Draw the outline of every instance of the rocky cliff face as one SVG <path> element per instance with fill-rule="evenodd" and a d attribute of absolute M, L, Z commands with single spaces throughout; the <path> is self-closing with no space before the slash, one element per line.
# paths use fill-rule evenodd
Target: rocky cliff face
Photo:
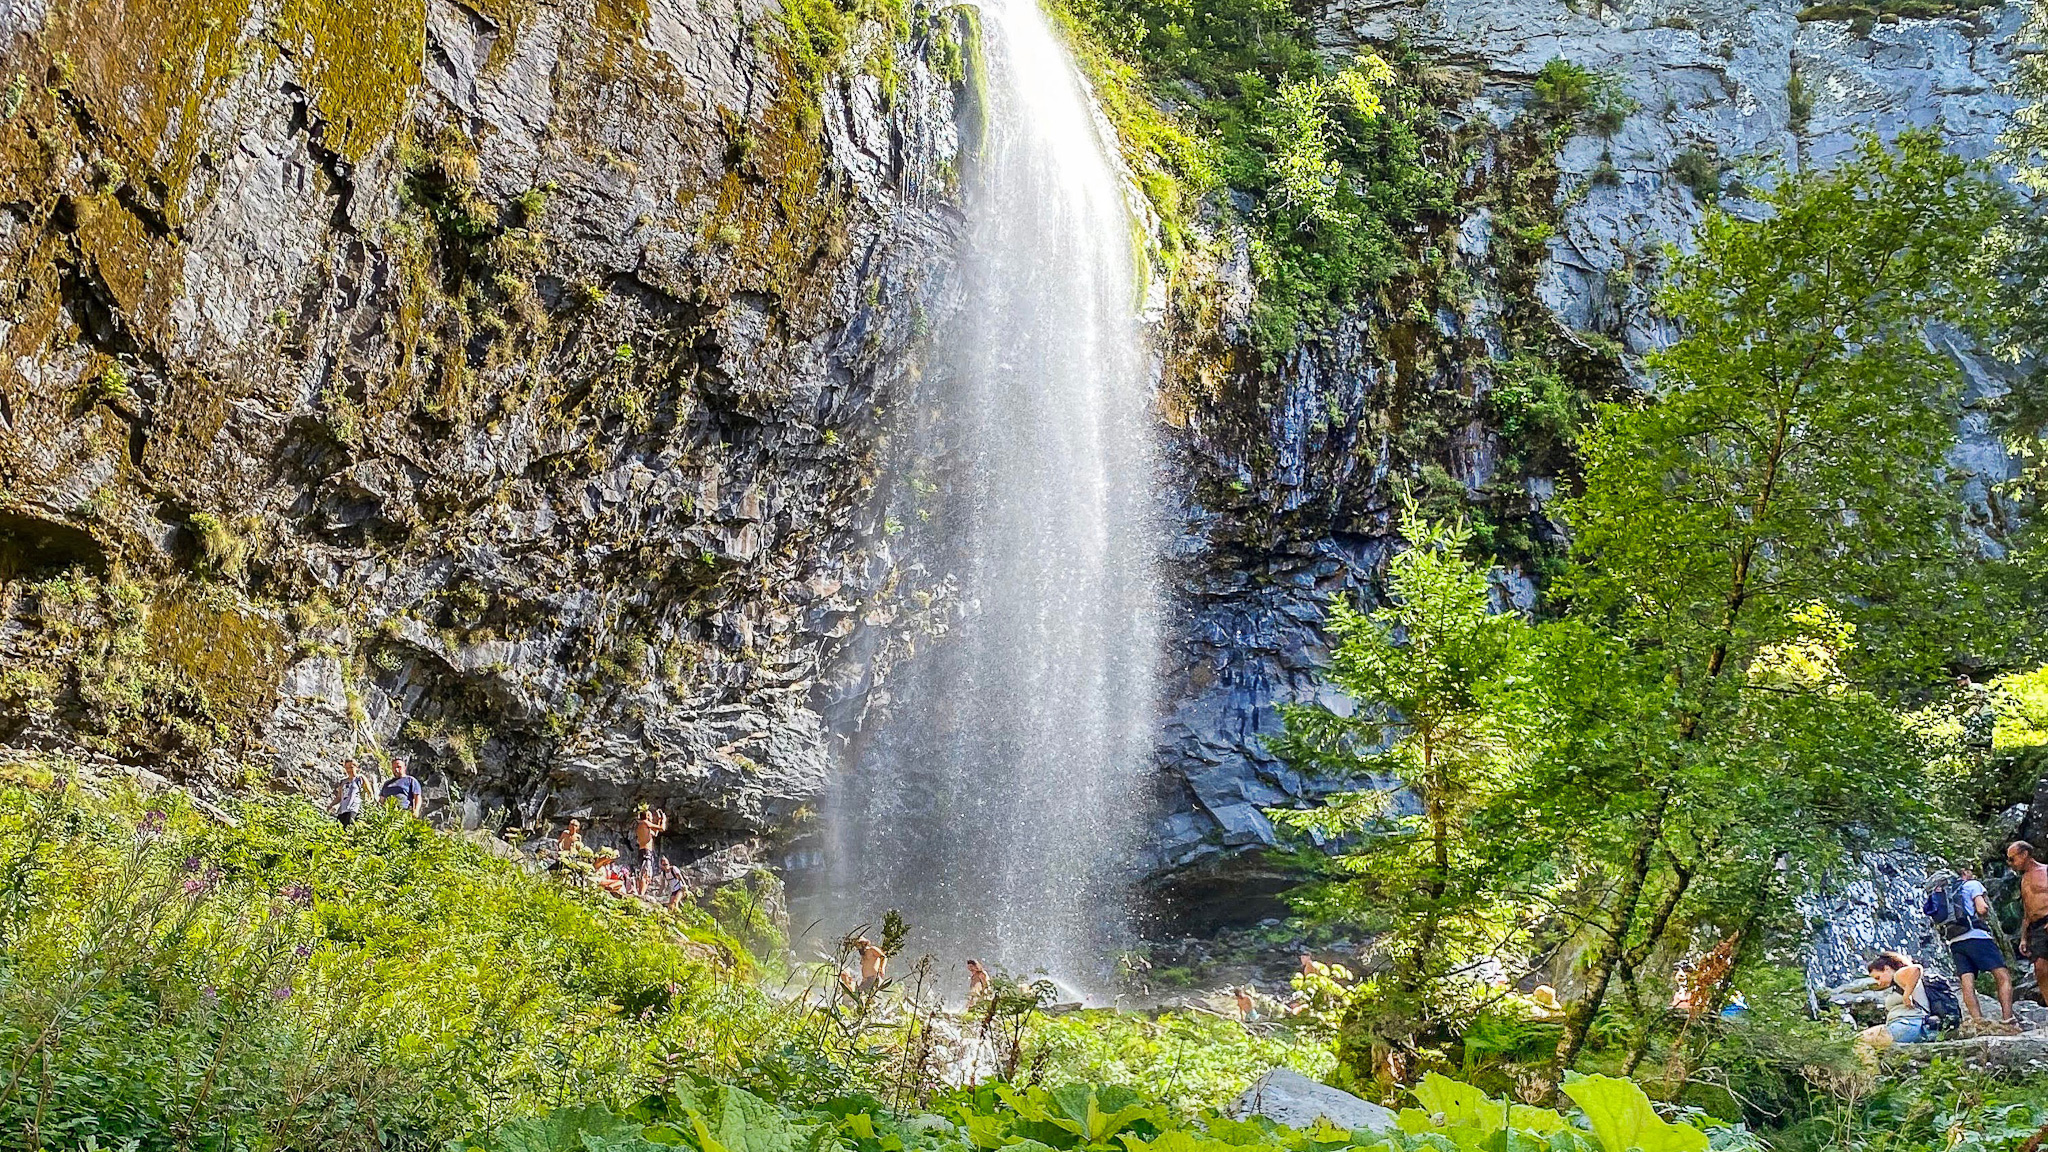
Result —
<path fill-rule="evenodd" d="M 1365 312 L 1311 339 L 1276 372 L 1222 386 L 1180 384 L 1195 396 L 1178 423 L 1189 509 L 1178 558 L 1184 610 L 1170 683 L 1183 686 L 1166 735 L 1173 807 L 1159 844 L 1159 881 L 1170 908 L 1190 927 L 1279 913 L 1269 896 L 1286 882 L 1249 851 L 1273 838 L 1262 808 L 1295 804 L 1332 783 L 1302 780 L 1264 750 L 1283 702 L 1314 700 L 1325 646 L 1318 627 L 1330 595 L 1372 595 L 1390 547 L 1396 483 L 1460 484 L 1512 564 L 1500 579 L 1501 602 L 1527 605 L 1555 530 L 1541 511 L 1570 463 L 1554 441 L 1503 402 L 1517 384 L 1517 352 L 1532 349 L 1589 394 L 1630 386 L 1632 360 L 1666 337 L 1649 305 L 1664 244 L 1685 244 L 1710 197 L 1741 214 L 1745 184 L 1769 179 L 1767 165 L 1828 165 L 1863 132 L 1935 128 L 1971 158 L 1990 155 L 2014 100 L 2003 88 L 2024 18 L 2018 5 L 1934 18 L 1802 20 L 1795 0 L 1700 0 L 1575 4 L 1551 0 L 1337 0 L 1321 12 L 1319 40 L 1335 56 L 1400 43 L 1421 57 L 1446 97 L 1446 134 L 1465 141 L 1460 212 L 1416 238 L 1441 249 L 1469 286 L 1460 299 L 1404 282 Z M 1555 152 L 1531 147 L 1532 83 L 1546 62 L 1559 58 L 1588 69 L 1617 91 L 1609 113 L 1581 123 Z M 1987 527 L 2003 513 L 1988 483 L 2007 476 L 2010 462 L 1979 411 L 1971 416 L 1955 456 Z M 1957 342 L 1952 345 L 1980 405 L 2006 390 L 1996 365 Z M 1243 258 L 1225 267 L 1215 306 L 1226 334 L 1249 297 Z M 1551 234 L 1530 248 L 1526 228 L 1506 223 L 1515 211 L 1544 218 Z"/>
<path fill-rule="evenodd" d="M 952 170 L 974 110 L 965 21 L 919 6 L 860 21 L 823 3 L 791 15 L 757 0 L 400 0 L 61 0 L 0 10 L 0 262 L 0 742 L 173 764 L 189 778 L 233 785 L 238 764 L 312 789 L 351 751 L 409 753 L 430 785 L 472 815 L 505 806 L 514 822 L 669 805 L 685 842 L 721 844 L 785 820 L 818 792 L 831 768 L 823 713 L 861 688 L 820 679 L 854 645 L 866 670 L 886 665 L 899 621 L 876 489 L 891 397 L 917 375 L 917 335 L 946 298 L 957 225 Z"/>
<path fill-rule="evenodd" d="M 684 842 L 708 849 L 789 824 L 819 793 L 873 686 L 927 622 L 934 600 L 893 562 L 884 515 L 888 429 L 919 377 L 922 334 L 954 303 L 955 179 L 979 132 L 972 21 L 954 9 L 739 0 L 31 0 L 0 14 L 0 742 L 176 765 L 190 778 L 232 786 L 239 765 L 311 788 L 350 750 L 407 753 L 459 812 L 508 808 L 515 823 L 668 805 Z M 1463 283 L 1401 284 L 1266 371 L 1245 353 L 1250 267 L 1239 241 L 1169 333 L 1167 398 L 1183 524 L 1171 559 L 1179 600 L 1160 776 L 1166 801 L 1155 861 L 1169 905 L 1189 924 L 1257 917 L 1280 882 L 1243 851 L 1272 840 L 1263 810 L 1315 792 L 1264 751 L 1280 702 L 1314 697 L 1326 598 L 1371 592 L 1388 552 L 1396 481 L 1462 489 L 1510 559 L 1502 602 L 1528 603 L 1556 534 L 1542 507 L 1569 463 L 1557 430 L 1505 400 L 1530 350 L 1590 394 L 1630 386 L 1630 360 L 1663 336 L 1648 307 L 1660 244 L 1684 241 L 1710 195 L 1741 212 L 1749 162 L 1827 163 L 1863 128 L 1939 127 L 1963 153 L 1985 155 L 2012 101 L 2000 88 L 2020 30 L 2018 7 L 1861 25 L 1800 18 L 1793 1 L 1338 0 L 1319 19 L 1330 53 L 1401 41 L 1419 57 L 1459 147 L 1460 211 L 1419 231 Z M 1527 131 L 1532 78 L 1559 56 L 1615 79 L 1628 109 L 1552 148 Z M 1994 439 L 1973 423 L 1956 461 L 1982 479 L 2007 467 Z M 1980 398 L 2002 388 L 1995 371 L 1958 347 Z"/>

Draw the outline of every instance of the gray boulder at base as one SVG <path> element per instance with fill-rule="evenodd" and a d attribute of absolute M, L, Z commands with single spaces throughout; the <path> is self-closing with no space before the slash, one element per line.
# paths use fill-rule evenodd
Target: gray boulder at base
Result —
<path fill-rule="evenodd" d="M 1288 1068 L 1276 1068 L 1263 1075 L 1233 1101 L 1227 1113 L 1237 1120 L 1261 1115 L 1289 1127 L 1308 1128 L 1321 1116 L 1338 1127 L 1350 1130 L 1388 1131 L 1395 1126 L 1394 1112 L 1344 1091 L 1324 1085 Z"/>

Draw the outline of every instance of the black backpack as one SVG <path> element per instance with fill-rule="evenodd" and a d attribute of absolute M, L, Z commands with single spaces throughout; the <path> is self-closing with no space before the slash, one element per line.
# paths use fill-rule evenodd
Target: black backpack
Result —
<path fill-rule="evenodd" d="M 1944 883 L 1929 890 L 1923 903 L 1923 913 L 1930 917 L 1946 942 L 1950 942 L 1970 931 L 1988 931 L 1988 927 L 1974 909 L 1972 901 L 1964 901 L 1957 890 Z"/>
<path fill-rule="evenodd" d="M 1925 990 L 1929 1013 L 1935 1020 L 1938 1027 L 1945 1029 L 1960 1023 L 1963 1008 L 1956 992 L 1944 976 L 1928 968 L 1923 968 L 1919 983 Z"/>

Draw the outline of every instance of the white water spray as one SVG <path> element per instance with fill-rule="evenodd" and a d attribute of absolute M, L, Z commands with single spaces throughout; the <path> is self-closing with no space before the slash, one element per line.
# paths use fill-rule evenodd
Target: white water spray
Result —
<path fill-rule="evenodd" d="M 898 553 L 957 581 L 963 612 L 949 633 L 894 674 L 886 722 L 861 745 L 830 818 L 838 910 L 871 919 L 898 907 L 915 928 L 910 953 L 933 952 L 952 966 L 970 954 L 1022 974 L 1042 968 L 1081 985 L 1098 985 L 1127 919 L 1128 878 L 1151 813 L 1149 780 L 1155 720 L 1153 678 L 1160 633 L 1151 369 L 1141 336 L 1133 219 L 1122 177 L 1079 75 L 1034 0 L 986 0 L 983 6 L 988 139 L 965 173 L 971 228 L 963 308 L 942 331 L 894 507 L 905 532 Z"/>

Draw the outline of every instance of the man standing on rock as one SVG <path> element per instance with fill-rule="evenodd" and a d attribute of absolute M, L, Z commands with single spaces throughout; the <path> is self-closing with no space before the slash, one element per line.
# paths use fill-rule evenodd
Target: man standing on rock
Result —
<path fill-rule="evenodd" d="M 2012 979 L 1996 941 L 1988 930 L 1991 907 L 1985 888 L 1966 865 L 1957 867 L 1958 883 L 1950 896 L 1945 878 L 1938 877 L 1929 883 L 1940 886 L 1942 893 L 1947 918 L 1936 924 L 1947 945 L 1962 987 L 1961 1001 L 1968 1018 L 1981 1024 L 1983 1019 L 1975 982 L 1977 974 L 1993 974 L 2004 1024 L 2014 1024 Z"/>
<path fill-rule="evenodd" d="M 381 799 L 398 801 L 412 816 L 419 817 L 423 807 L 423 792 L 418 780 L 409 776 L 406 763 L 402 758 L 394 758 L 391 763 L 391 775 L 380 788 L 378 794 Z"/>
<path fill-rule="evenodd" d="M 659 836 L 667 831 L 668 819 L 664 811 L 651 809 L 647 804 L 641 804 L 638 810 L 634 833 L 639 855 L 638 895 L 647 895 L 651 891 L 655 875 L 657 857 L 656 844 Z"/>
<path fill-rule="evenodd" d="M 2022 912 L 2018 946 L 2020 956 L 2031 961 L 2036 978 L 2036 993 L 2048 1005 L 2048 870 L 2038 858 L 2035 848 L 2030 842 L 2022 840 L 2010 843 L 2006 853 L 2008 864 L 2019 877 Z"/>

